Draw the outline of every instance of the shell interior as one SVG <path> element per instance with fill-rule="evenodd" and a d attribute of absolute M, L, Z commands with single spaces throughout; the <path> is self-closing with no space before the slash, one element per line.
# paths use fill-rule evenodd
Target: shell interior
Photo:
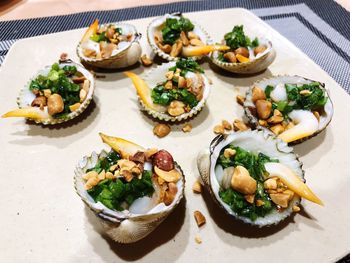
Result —
<path fill-rule="evenodd" d="M 256 82 L 253 86 L 257 86 L 265 91 L 267 84 L 275 87 L 279 84 L 308 84 L 315 81 L 298 76 L 277 76 L 275 77 L 269 78 Z M 334 109 L 333 110 L 333 105 L 328 93 L 327 88 L 326 90 L 321 82 L 321 88 L 325 89 L 325 94 L 328 98 L 328 99 L 324 107 L 324 111 L 320 115 L 318 131 L 313 134 L 316 135 L 320 132 L 325 129 L 330 122 L 332 118 Z M 244 105 L 245 111 L 247 115 L 249 120 L 253 125 L 257 127 L 262 128 L 259 124 L 257 119 L 251 112 L 248 108 L 256 108 L 252 100 L 252 88 L 247 91 L 246 98 Z M 304 139 L 293 142 L 294 143 L 304 140 Z"/>
<path fill-rule="evenodd" d="M 222 68 L 228 71 L 236 73 L 256 73 L 264 70 L 272 63 L 275 58 L 275 52 L 272 45 L 271 41 L 265 38 L 258 38 L 260 44 L 266 45 L 267 49 L 260 53 L 258 53 L 255 57 L 253 49 L 249 48 L 249 55 L 250 61 L 243 63 L 236 63 L 224 62 L 219 59 L 220 52 L 216 51 L 212 52 L 211 57 L 213 63 Z"/>
<path fill-rule="evenodd" d="M 159 34 L 164 26 L 165 22 L 167 18 L 171 18 L 180 19 L 180 17 L 175 15 L 167 14 L 164 15 L 164 16 L 154 19 L 149 25 L 147 29 L 147 35 L 148 41 L 152 48 L 155 53 L 161 57 L 169 61 L 179 60 L 179 57 L 173 57 L 161 50 L 157 45 L 154 39 L 155 35 Z M 201 41 L 206 44 L 210 44 L 212 42 L 207 32 L 199 25 L 195 22 L 191 20 L 191 21 L 194 26 L 193 32 L 200 37 Z M 201 58 L 203 56 L 195 56 L 190 58 L 194 59 L 192 60 L 197 60 Z"/>
<path fill-rule="evenodd" d="M 220 183 L 222 176 L 222 172 L 223 170 L 221 166 L 216 166 L 217 160 L 220 154 L 220 151 L 226 146 L 230 144 L 240 147 L 255 154 L 262 153 L 273 159 L 278 159 L 280 163 L 284 164 L 293 170 L 300 178 L 304 179 L 304 173 L 301 167 L 302 165 L 294 153 L 292 148 L 288 147 L 286 143 L 278 139 L 276 139 L 264 131 L 259 130 L 249 131 L 231 133 L 228 137 L 217 144 L 214 148 L 210 157 L 210 167 L 209 182 L 212 194 L 222 207 L 231 215 L 244 222 L 261 227 L 267 225 L 276 224 L 289 216 L 292 212 L 292 207 L 300 202 L 300 198 L 296 196 L 291 200 L 288 207 L 279 213 L 276 209 L 272 211 L 264 217 L 259 217 L 254 221 L 246 217 L 241 216 L 237 214 L 224 202 L 222 200 L 219 195 Z"/>
<path fill-rule="evenodd" d="M 188 112 L 175 117 L 170 115 L 165 112 L 159 112 L 152 109 L 146 107 L 143 103 L 141 99 L 140 100 L 141 105 L 147 113 L 156 118 L 161 120 L 174 122 L 184 120 L 194 116 L 201 111 L 205 104 L 208 97 L 209 97 L 211 85 L 208 79 L 205 74 L 201 74 L 203 78 L 204 82 L 203 98 L 199 102 L 199 103 Z M 144 79 L 150 88 L 153 89 L 157 84 L 165 79 L 165 75 L 171 67 L 175 66 L 177 62 L 168 62 L 170 63 L 165 63 L 153 69 L 148 72 Z"/>
<path fill-rule="evenodd" d="M 85 100 L 81 104 L 79 108 L 75 111 L 70 113 L 63 118 L 58 118 L 50 117 L 50 119 L 38 120 L 33 120 L 37 123 L 41 123 L 45 125 L 62 123 L 72 119 L 76 117 L 82 113 L 88 106 L 92 100 L 95 86 L 95 81 L 93 75 L 87 70 L 79 64 L 70 62 L 66 63 L 59 63 L 60 69 L 67 65 L 72 67 L 72 65 L 76 66 L 78 71 L 84 75 L 86 79 L 90 81 L 90 85 L 88 93 Z M 31 81 L 40 75 L 47 76 L 51 68 L 51 65 L 45 67 L 41 70 L 36 73 L 28 82 L 24 88 L 22 88 L 17 99 L 17 103 L 19 108 L 23 108 L 31 106 L 32 101 L 35 99 L 35 95 L 29 89 Z M 45 107 L 43 111 L 47 112 L 47 107 Z"/>
<path fill-rule="evenodd" d="M 121 41 L 118 45 L 117 49 L 113 50 L 112 55 L 109 59 L 114 58 L 112 57 L 117 57 L 122 54 L 131 47 L 132 43 L 133 43 L 138 40 L 138 34 L 136 29 L 133 25 L 124 23 L 108 23 L 108 25 L 111 24 L 115 25 L 117 27 L 122 29 L 123 35 L 131 34 L 132 36 L 131 41 Z M 79 43 L 78 47 L 77 48 L 77 53 L 79 57 L 85 61 L 90 62 L 106 60 L 102 58 L 100 59 L 99 59 L 87 57 L 83 54 L 83 47 L 87 47 L 93 50 L 95 50 L 96 49 L 95 44 L 96 46 L 96 42 L 90 40 L 85 43 Z M 104 25 L 99 25 L 102 26 Z"/>
<path fill-rule="evenodd" d="M 76 167 L 74 180 L 75 188 L 78 194 L 88 207 L 97 214 L 101 217 L 105 219 L 110 222 L 115 223 L 121 222 L 127 219 L 132 219 L 136 220 L 156 216 L 160 214 L 170 212 L 180 201 L 183 196 L 184 186 L 184 177 L 182 176 L 183 180 L 179 180 L 177 183 L 178 190 L 175 198 L 173 202 L 168 206 L 163 203 L 155 204 L 154 200 L 149 199 L 145 198 L 140 198 L 134 201 L 134 202 L 129 208 L 129 210 L 118 211 L 112 210 L 108 208 L 99 202 L 95 202 L 85 189 L 85 182 L 82 177 L 88 169 L 95 167 L 97 163 L 98 159 L 107 156 L 107 150 L 103 150 L 98 154 L 94 151 L 90 156 L 86 156 L 80 161 Z M 180 167 L 176 163 L 176 168 L 183 175 Z M 145 205 L 151 209 L 144 210 Z M 135 210 L 132 212 L 128 211 L 130 210 Z"/>

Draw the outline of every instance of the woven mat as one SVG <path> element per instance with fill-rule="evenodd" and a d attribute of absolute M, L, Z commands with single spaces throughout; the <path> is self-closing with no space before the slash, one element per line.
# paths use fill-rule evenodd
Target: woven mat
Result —
<path fill-rule="evenodd" d="M 350 94 L 350 14 L 343 8 L 333 1 L 317 0 L 267 0 L 263 1 L 245 0 L 210 0 L 206 1 L 194 1 L 180 2 L 161 5 L 131 8 L 120 10 L 98 11 L 80 13 L 68 15 L 0 22 L 0 65 L 14 42 L 20 39 L 79 28 L 86 27 L 97 17 L 103 23 L 135 19 L 160 15 L 171 12 L 189 12 L 240 7 L 249 9 L 297 46 L 331 76 Z M 349 255 L 338 262 L 350 262 L 350 255 Z"/>

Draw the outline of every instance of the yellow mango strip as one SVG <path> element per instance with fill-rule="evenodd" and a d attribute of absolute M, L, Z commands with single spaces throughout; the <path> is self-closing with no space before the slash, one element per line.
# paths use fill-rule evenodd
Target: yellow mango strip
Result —
<path fill-rule="evenodd" d="M 99 133 L 100 137 L 101 137 L 103 142 L 110 146 L 112 149 L 121 154 L 123 159 L 128 159 L 128 157 L 133 155 L 137 152 L 140 151 L 144 152 L 145 150 L 143 147 L 127 140 L 120 138 L 109 136 L 102 133 Z"/>
<path fill-rule="evenodd" d="M 272 163 L 265 163 L 265 168 L 268 173 L 269 173 L 269 177 L 277 177 L 291 190 L 301 197 L 317 204 L 322 205 L 323 205 L 323 203 L 311 190 L 290 168 L 280 163 L 274 163 L 270 162 Z"/>
<path fill-rule="evenodd" d="M 250 59 L 239 54 L 236 55 L 237 60 L 241 63 L 245 63 L 250 61 Z"/>
<path fill-rule="evenodd" d="M 144 80 L 134 73 L 129 71 L 127 71 L 123 73 L 131 79 L 137 91 L 137 93 L 144 104 L 147 107 L 156 111 L 160 112 L 164 112 L 165 110 L 163 106 L 154 104 L 151 98 L 151 90 L 148 86 L 146 82 Z"/>
<path fill-rule="evenodd" d="M 223 45 L 204 45 L 202 46 L 188 47 L 184 47 L 182 51 L 182 55 L 186 57 L 198 56 L 205 55 L 209 54 L 210 52 L 217 51 L 225 51 L 231 49 L 227 46 Z"/>
<path fill-rule="evenodd" d="M 16 109 L 8 112 L 3 115 L 2 114 L 2 118 L 15 117 L 22 117 L 31 119 L 35 120 L 39 120 L 48 119 L 49 117 L 49 115 L 45 112 L 36 107 L 28 107 L 26 108 Z"/>
<path fill-rule="evenodd" d="M 92 35 L 96 34 L 97 31 L 99 26 L 99 22 L 97 18 L 89 27 L 85 33 L 82 39 L 81 38 L 81 43 L 89 40 Z"/>
<path fill-rule="evenodd" d="M 279 138 L 288 143 L 311 135 L 317 131 L 318 127 L 319 124 L 317 119 L 313 114 L 312 112 L 305 110 L 293 110 L 293 111 L 288 114 L 288 115 L 296 125 L 289 129 L 281 133 L 278 137 Z"/>

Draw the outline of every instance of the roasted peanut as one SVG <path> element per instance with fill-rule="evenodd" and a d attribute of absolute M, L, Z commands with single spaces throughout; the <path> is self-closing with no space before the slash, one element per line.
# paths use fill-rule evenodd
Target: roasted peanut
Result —
<path fill-rule="evenodd" d="M 176 184 L 171 182 L 172 183 L 168 183 L 168 189 L 165 193 L 164 200 L 164 204 L 166 205 L 170 205 L 172 203 L 176 196 L 176 194 L 178 190 Z"/>
<path fill-rule="evenodd" d="M 318 121 L 320 120 L 320 115 L 318 111 L 314 111 L 312 112 Z"/>
<path fill-rule="evenodd" d="M 62 97 L 58 94 L 53 94 L 52 96 L 51 94 L 47 101 L 48 111 L 48 112 L 51 116 L 58 113 L 62 112 L 64 109 L 64 103 Z"/>
<path fill-rule="evenodd" d="M 254 203 L 255 195 L 245 195 L 244 197 L 247 202 L 253 204 Z"/>
<path fill-rule="evenodd" d="M 76 103 L 74 104 L 69 106 L 70 111 L 72 112 L 77 110 L 77 108 L 78 110 L 81 105 L 81 103 Z"/>
<path fill-rule="evenodd" d="M 100 181 L 104 180 L 106 176 L 104 175 L 106 175 L 105 170 L 102 170 L 98 175 L 97 177 Z"/>
<path fill-rule="evenodd" d="M 275 194 L 270 194 L 270 197 L 273 202 L 278 205 L 282 207 L 283 208 L 287 208 L 288 206 L 289 199 L 289 195 L 287 194 L 281 193 L 277 193 Z"/>
<path fill-rule="evenodd" d="M 260 119 L 266 119 L 270 116 L 272 109 L 272 105 L 270 101 L 264 100 L 257 100 L 256 103 L 256 107 L 257 113 Z"/>
<path fill-rule="evenodd" d="M 224 156 L 225 158 L 229 158 L 235 155 L 236 154 L 236 150 L 230 148 L 226 148 L 224 151 Z"/>
<path fill-rule="evenodd" d="M 265 204 L 264 201 L 263 201 L 259 199 L 257 200 L 256 201 L 256 206 L 260 207 L 261 206 Z"/>
<path fill-rule="evenodd" d="M 189 41 L 190 45 L 195 46 L 203 46 L 204 44 L 201 40 L 197 39 L 193 38 L 195 39 L 192 39 Z"/>
<path fill-rule="evenodd" d="M 201 240 L 200 236 L 196 235 L 195 237 L 195 241 L 197 244 L 201 244 L 202 242 L 202 238 Z"/>
<path fill-rule="evenodd" d="M 194 217 L 196 221 L 198 227 L 199 227 L 205 224 L 206 222 L 206 220 L 204 216 L 200 211 L 196 210 L 194 213 Z"/>
<path fill-rule="evenodd" d="M 81 102 L 83 102 L 87 96 L 87 91 L 83 89 L 81 89 L 79 93 L 80 101 Z"/>
<path fill-rule="evenodd" d="M 266 180 L 265 180 L 264 184 L 264 188 L 266 189 L 270 189 L 274 190 L 277 189 L 277 183 L 276 178 L 270 178 Z"/>
<path fill-rule="evenodd" d="M 234 52 L 228 52 L 223 55 L 223 56 L 228 62 L 235 63 L 237 62 L 236 56 L 235 56 Z"/>
<path fill-rule="evenodd" d="M 235 190 L 243 194 L 255 194 L 257 187 L 257 183 L 255 179 L 250 176 L 249 171 L 244 167 L 239 165 L 235 167 L 233 175 L 231 179 L 231 187 Z"/>
<path fill-rule="evenodd" d="M 152 59 L 150 58 L 145 54 L 141 56 L 141 59 L 142 65 L 147 67 L 152 65 L 153 63 Z"/>
<path fill-rule="evenodd" d="M 50 89 L 44 89 L 43 92 L 45 97 L 48 98 L 52 93 Z"/>
<path fill-rule="evenodd" d="M 232 126 L 227 120 L 223 120 L 222 122 L 222 126 L 223 126 L 225 130 L 232 130 Z"/>
<path fill-rule="evenodd" d="M 281 134 L 284 130 L 283 126 L 281 124 L 277 124 L 271 127 L 270 128 L 271 131 L 276 135 L 277 135 Z"/>
<path fill-rule="evenodd" d="M 265 92 L 259 87 L 255 86 L 254 86 L 252 90 L 252 101 L 255 105 L 256 101 L 261 100 L 265 100 L 266 98 Z"/>
<path fill-rule="evenodd" d="M 105 178 L 108 179 L 114 179 L 115 177 L 113 173 L 112 172 L 108 172 L 105 174 Z"/>
<path fill-rule="evenodd" d="M 196 180 L 192 187 L 193 192 L 196 193 L 201 193 L 202 189 L 202 187 L 201 183 L 197 180 Z"/>
<path fill-rule="evenodd" d="M 177 40 L 179 41 L 175 41 L 177 42 L 173 44 L 170 54 L 170 56 L 175 57 L 176 57 L 181 53 L 183 45 L 181 41 Z"/>
<path fill-rule="evenodd" d="M 298 93 L 301 95 L 302 95 L 306 96 L 311 95 L 312 92 L 309 90 L 302 90 Z"/>
<path fill-rule="evenodd" d="M 237 95 L 236 98 L 237 103 L 241 105 L 242 107 L 245 101 L 245 97 L 241 96 L 242 95 Z"/>
<path fill-rule="evenodd" d="M 184 106 L 185 108 L 185 104 L 184 103 L 180 101 L 175 100 L 171 102 L 167 110 L 170 115 L 173 116 L 178 116 L 184 113 L 185 113 Z"/>
<path fill-rule="evenodd" d="M 236 119 L 235 121 L 234 119 L 233 126 L 234 131 L 244 131 L 249 129 L 249 128 L 242 120 Z"/>
<path fill-rule="evenodd" d="M 169 125 L 165 124 L 158 124 L 154 127 L 153 131 L 154 135 L 155 135 L 160 138 L 162 138 L 169 134 L 171 130 L 171 127 Z"/>
<path fill-rule="evenodd" d="M 192 129 L 192 125 L 190 123 L 186 123 L 184 127 L 183 125 L 182 131 L 185 132 L 190 132 Z"/>
<path fill-rule="evenodd" d="M 300 211 L 300 207 L 295 205 L 294 204 L 292 208 L 293 212 L 299 212 Z"/>
<path fill-rule="evenodd" d="M 88 180 L 91 178 L 92 178 L 96 177 L 97 179 L 98 173 L 95 171 L 91 171 L 87 173 L 82 176 L 83 179 L 87 181 Z"/>
<path fill-rule="evenodd" d="M 267 48 L 265 45 L 261 45 L 257 46 L 254 50 L 254 54 L 255 56 L 260 53 L 264 52 Z"/>
<path fill-rule="evenodd" d="M 186 34 L 188 34 L 188 38 L 191 39 L 199 39 L 199 36 L 192 31 L 190 31 Z"/>
<path fill-rule="evenodd" d="M 248 49 L 244 47 L 239 47 L 241 48 L 238 48 L 233 52 L 237 55 L 238 54 L 247 58 L 249 58 L 249 51 Z"/>
<path fill-rule="evenodd" d="M 181 88 L 185 88 L 186 86 L 186 79 L 184 77 L 180 76 L 179 75 L 178 83 L 178 87 Z"/>
<path fill-rule="evenodd" d="M 284 119 L 283 115 L 282 114 L 279 110 L 275 109 L 273 113 L 273 116 L 272 116 L 266 121 L 271 124 L 276 124 L 281 123 Z"/>
<path fill-rule="evenodd" d="M 48 105 L 47 104 L 47 98 L 44 96 L 39 96 L 37 97 L 32 101 L 31 106 L 34 107 L 40 107 L 41 110 L 43 110 L 44 106 Z"/>
<path fill-rule="evenodd" d="M 268 124 L 266 120 L 259 120 L 258 123 L 259 121 L 259 125 L 266 127 Z"/>
<path fill-rule="evenodd" d="M 85 189 L 87 190 L 91 189 L 99 183 L 99 179 L 97 177 L 93 177 L 89 179 L 88 179 L 85 185 Z"/>
<path fill-rule="evenodd" d="M 223 126 L 221 125 L 216 125 L 213 130 L 215 134 L 224 134 L 225 131 Z"/>
<path fill-rule="evenodd" d="M 182 42 L 183 46 L 187 46 L 189 45 L 189 41 L 187 37 L 185 32 L 183 31 L 181 31 L 180 36 L 180 38 Z"/>
<path fill-rule="evenodd" d="M 170 80 L 166 82 L 164 86 L 166 90 L 167 89 L 169 90 L 173 88 L 173 85 L 171 80 Z"/>
<path fill-rule="evenodd" d="M 172 80 L 174 75 L 174 71 L 168 71 L 165 75 L 167 79 L 168 80 Z"/>

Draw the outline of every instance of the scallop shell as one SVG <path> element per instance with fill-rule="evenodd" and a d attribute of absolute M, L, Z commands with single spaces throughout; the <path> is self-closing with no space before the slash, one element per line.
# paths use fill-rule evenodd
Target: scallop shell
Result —
<path fill-rule="evenodd" d="M 174 200 L 171 205 L 165 207 L 164 203 L 158 204 L 146 213 L 140 214 L 132 213 L 126 210 L 122 211 L 115 211 L 106 207 L 100 202 L 96 203 L 93 199 L 87 192 L 84 187 L 85 183 L 82 177 L 86 172 L 87 169 L 93 168 L 96 164 L 99 158 L 107 156 L 107 150 L 102 150 L 98 155 L 95 151 L 89 156 L 85 156 L 78 164 L 75 169 L 74 186 L 77 193 L 85 204 L 98 218 L 106 234 L 115 241 L 121 243 L 133 243 L 147 236 L 171 213 L 180 202 L 184 195 L 185 178 L 181 168 L 175 161 L 175 167 L 182 175 L 182 179 L 177 182 L 178 191 Z"/>
<path fill-rule="evenodd" d="M 81 65 L 70 61 L 60 62 L 59 66 L 62 68 L 67 65 L 72 67 L 72 65 L 76 66 L 78 71 L 84 75 L 86 79 L 90 81 L 90 85 L 88 93 L 85 100 L 82 102 L 80 107 L 76 111 L 69 113 L 66 117 L 62 118 L 57 118 L 51 117 L 50 119 L 38 120 L 32 120 L 39 123 L 46 125 L 52 125 L 61 123 L 66 122 L 79 116 L 88 106 L 92 100 L 95 87 L 95 80 L 93 75 Z M 21 89 L 18 97 L 17 98 L 17 103 L 19 108 L 24 108 L 30 106 L 32 102 L 35 98 L 35 96 L 29 89 L 31 81 L 35 79 L 38 75 L 47 75 L 51 69 L 51 65 L 45 67 L 41 70 L 36 73 L 36 75 L 31 78 L 28 82 L 25 87 Z M 46 113 L 48 108 L 45 108 Z"/>
<path fill-rule="evenodd" d="M 260 128 L 264 128 L 259 123 L 257 118 L 255 114 L 255 106 L 252 100 L 252 87 L 257 86 L 264 90 L 268 84 L 269 85 L 275 86 L 280 83 L 284 83 L 307 84 L 315 81 L 299 76 L 291 76 L 285 75 L 283 76 L 275 76 L 270 78 L 266 78 L 257 82 L 256 81 L 248 91 L 246 95 L 246 99 L 243 106 L 244 106 L 245 113 L 250 123 L 253 127 Z M 330 98 L 328 90 L 325 88 L 325 84 L 321 83 L 321 87 L 325 92 L 325 93 L 328 98 L 326 105 L 324 107 L 324 111 L 320 117 L 318 130 L 313 134 L 307 137 L 291 142 L 290 145 L 295 145 L 307 140 L 317 135 L 323 131 L 327 127 L 331 121 L 334 111 L 333 104 Z"/>
<path fill-rule="evenodd" d="M 91 58 L 84 56 L 80 42 L 76 50 L 78 56 L 83 63 L 93 67 L 108 69 L 113 69 L 124 68 L 133 65 L 139 61 L 142 51 L 141 44 L 140 46 L 139 39 L 141 38 L 141 34 L 137 32 L 136 28 L 133 25 L 124 23 L 107 23 L 112 24 L 117 27 L 121 28 L 125 35 L 126 34 L 130 33 L 133 35 L 133 39 L 122 47 L 117 49 L 111 57 L 104 59 L 99 59 Z"/>
<path fill-rule="evenodd" d="M 211 143 L 209 150 L 206 149 L 200 152 L 197 159 L 197 164 L 202 180 L 209 191 L 212 197 L 220 207 L 233 217 L 246 223 L 260 227 L 277 224 L 292 214 L 292 207 L 300 203 L 300 197 L 296 196 L 291 200 L 288 207 L 281 212 L 274 210 L 264 217 L 260 217 L 253 221 L 246 217 L 241 216 L 235 213 L 227 204 L 223 202 L 219 196 L 220 185 L 216 173 L 215 165 L 222 149 L 229 144 L 233 143 L 237 146 L 239 146 L 246 150 L 257 153 L 261 152 L 274 159 L 279 159 L 279 162 L 289 167 L 305 182 L 304 177 L 304 172 L 302 169 L 302 164 L 298 159 L 297 155 L 293 151 L 293 149 L 280 139 L 277 139 L 267 132 L 262 130 L 247 131 L 235 132 L 225 137 L 221 135 L 217 136 Z"/>
<path fill-rule="evenodd" d="M 154 38 L 155 32 L 158 32 L 164 24 L 167 18 L 174 18 L 179 19 L 181 14 L 182 13 L 175 13 L 173 14 L 166 14 L 153 20 L 148 26 L 147 31 L 147 38 L 150 45 L 153 51 L 159 56 L 166 60 L 171 61 L 175 61 L 179 59 L 179 57 L 173 57 L 166 53 L 161 50 L 156 44 Z M 212 42 L 208 34 L 200 25 L 195 22 L 191 21 L 194 26 L 193 32 L 198 35 L 203 43 L 208 44 L 212 43 Z M 202 58 L 204 56 L 195 56 L 191 57 L 194 60 L 198 60 Z"/>
<path fill-rule="evenodd" d="M 159 112 L 154 110 L 147 107 L 139 97 L 139 100 L 142 110 L 146 111 L 149 115 L 162 121 L 173 122 L 183 121 L 196 115 L 202 110 L 205 105 L 207 98 L 209 97 L 211 85 L 208 78 L 203 74 L 201 74 L 204 80 L 204 86 L 203 97 L 199 103 L 188 112 L 177 116 L 172 116 L 166 113 Z M 156 67 L 148 72 L 144 79 L 150 88 L 154 88 L 157 84 L 163 80 L 166 73 L 172 67 L 176 65 L 176 62 L 168 62 Z"/>
<path fill-rule="evenodd" d="M 254 53 L 250 51 L 250 56 L 254 56 L 249 62 L 241 63 L 237 63 L 223 62 L 218 59 L 219 51 L 212 52 L 211 57 L 212 62 L 218 66 L 223 69 L 234 73 L 245 74 L 251 74 L 260 72 L 266 69 L 274 60 L 276 56 L 276 53 L 272 45 L 271 41 L 264 38 L 259 38 L 259 43 L 264 44 L 268 47 L 264 52 L 260 53 L 255 57 Z"/>

